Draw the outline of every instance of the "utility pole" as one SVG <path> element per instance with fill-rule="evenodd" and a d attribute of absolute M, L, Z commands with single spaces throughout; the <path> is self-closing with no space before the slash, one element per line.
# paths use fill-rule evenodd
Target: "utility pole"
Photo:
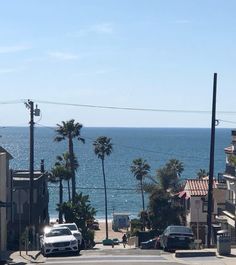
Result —
<path fill-rule="evenodd" d="M 216 116 L 216 100 L 217 80 L 217 73 L 214 73 L 213 86 L 213 92 L 212 111 L 212 115 L 211 132 L 211 136 L 210 155 L 209 172 L 208 191 L 208 202 L 207 221 L 207 230 L 208 228 L 207 235 L 207 247 L 209 248 L 211 244 L 211 232 L 212 218 L 213 198 L 213 187 L 214 167 L 214 156 L 215 140 L 215 136 Z"/>
<path fill-rule="evenodd" d="M 33 218 L 33 192 L 34 186 L 33 188 L 34 180 L 34 116 L 38 116 L 40 115 L 40 111 L 37 107 L 37 105 L 36 104 L 36 109 L 34 109 L 34 102 L 30 100 L 28 100 L 28 103 L 25 103 L 26 107 L 30 110 L 30 123 L 29 121 L 30 127 L 30 155 L 29 174 L 30 179 L 29 184 L 29 226 L 33 225 L 32 224 Z"/>

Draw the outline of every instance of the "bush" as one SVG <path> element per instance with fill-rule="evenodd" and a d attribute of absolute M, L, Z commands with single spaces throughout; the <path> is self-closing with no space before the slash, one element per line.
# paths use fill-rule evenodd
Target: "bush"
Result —
<path fill-rule="evenodd" d="M 104 239 L 102 242 L 104 246 L 107 245 L 114 245 L 114 243 L 112 239 Z"/>

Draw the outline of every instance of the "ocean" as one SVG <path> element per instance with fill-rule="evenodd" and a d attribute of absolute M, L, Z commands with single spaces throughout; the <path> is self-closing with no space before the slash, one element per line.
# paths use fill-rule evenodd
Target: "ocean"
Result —
<path fill-rule="evenodd" d="M 165 165 L 168 160 L 174 158 L 180 160 L 184 165 L 184 171 L 180 179 L 195 178 L 200 168 L 208 170 L 209 166 L 210 140 L 210 129 L 202 128 L 82 128 L 81 135 L 85 140 L 85 144 L 74 140 L 74 150 L 79 162 L 79 167 L 76 178 L 77 191 L 90 196 L 91 204 L 97 211 L 96 219 L 105 219 L 103 180 L 101 166 L 101 160 L 96 157 L 93 150 L 93 141 L 100 136 L 106 136 L 112 139 L 113 147 L 113 151 L 111 155 L 105 159 L 105 168 L 107 185 L 108 205 L 108 215 L 111 220 L 113 212 L 122 212 L 129 213 L 131 218 L 136 217 L 142 207 L 141 194 L 137 192 L 137 181 L 130 171 L 130 167 L 133 160 L 140 157 L 147 160 L 151 167 L 151 175 L 155 176 L 157 169 Z M 10 164 L 11 168 L 16 169 L 29 169 L 29 128 L 23 127 L 0 127 L 0 145 L 8 151 L 14 158 Z M 55 162 L 57 156 L 68 150 L 66 141 L 58 143 L 54 141 L 55 133 L 55 128 L 43 127 L 39 127 L 35 126 L 35 169 L 40 169 L 40 160 L 45 159 L 45 169 L 49 171 Z M 231 129 L 216 129 L 215 148 L 215 167 L 214 171 L 216 176 L 225 169 L 225 157 L 224 148 L 230 145 L 231 141 Z M 49 183 L 50 200 L 49 205 L 49 213 L 51 218 L 57 218 L 56 204 L 58 203 L 58 185 Z M 66 183 L 64 183 L 64 200 L 68 199 L 67 189 Z M 145 195 L 145 203 L 147 204 L 149 195 Z"/>

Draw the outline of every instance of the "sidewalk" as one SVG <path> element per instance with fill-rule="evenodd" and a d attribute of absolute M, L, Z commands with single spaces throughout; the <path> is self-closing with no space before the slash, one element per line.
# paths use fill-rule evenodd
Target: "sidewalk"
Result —
<path fill-rule="evenodd" d="M 18 251 L 10 253 L 9 252 L 8 264 L 14 264 L 21 263 L 19 264 L 37 263 L 44 263 L 46 260 L 46 258 L 42 255 L 40 251 L 29 251 L 28 250 L 27 255 L 25 251 L 21 251 L 21 253 Z"/>

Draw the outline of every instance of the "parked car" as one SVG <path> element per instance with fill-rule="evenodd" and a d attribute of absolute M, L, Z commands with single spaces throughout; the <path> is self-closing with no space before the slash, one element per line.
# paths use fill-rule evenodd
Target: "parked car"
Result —
<path fill-rule="evenodd" d="M 73 235 L 74 235 L 78 242 L 78 248 L 81 249 L 83 239 L 82 234 L 79 230 L 76 224 L 74 223 L 63 223 L 61 224 L 54 224 L 53 227 L 66 227 L 70 229 Z"/>
<path fill-rule="evenodd" d="M 179 226 L 171 225 L 173 226 L 168 226 L 160 237 L 160 241 L 161 247 L 165 250 L 185 249 L 189 249 L 191 245 L 194 241 L 194 238 L 192 229 L 189 227 L 183 226 Z"/>
<path fill-rule="evenodd" d="M 78 244 L 77 240 L 73 235 L 69 228 L 63 227 L 58 227 L 52 228 L 54 227 L 50 228 L 46 228 L 44 234 L 40 237 L 40 241 L 41 251 L 44 256 L 46 256 L 50 254 L 67 252 L 71 252 L 78 253 Z"/>
<path fill-rule="evenodd" d="M 147 241 L 141 242 L 140 247 L 142 249 L 159 249 L 160 247 L 160 238 L 158 237 L 151 239 Z"/>

